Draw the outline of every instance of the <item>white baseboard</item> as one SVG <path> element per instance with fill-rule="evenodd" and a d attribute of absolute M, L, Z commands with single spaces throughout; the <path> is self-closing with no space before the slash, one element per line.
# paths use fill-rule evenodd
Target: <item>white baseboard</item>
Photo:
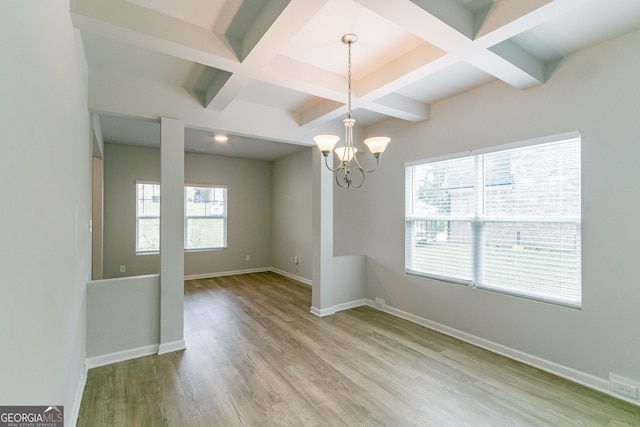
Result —
<path fill-rule="evenodd" d="M 164 343 L 160 344 L 157 353 L 159 355 L 169 353 L 174 351 L 185 350 L 186 348 L 186 344 L 184 340 L 179 340 L 174 342 Z"/>
<path fill-rule="evenodd" d="M 281 275 L 292 279 L 298 281 L 302 283 L 311 286 L 313 282 L 309 279 L 296 275 L 293 274 L 280 269 L 271 267 L 270 270 L 271 271 Z"/>
<path fill-rule="evenodd" d="M 159 354 L 159 346 L 155 344 L 146 346 L 130 349 L 93 357 L 86 359 L 86 363 L 87 369 L 103 366 L 128 360 L 155 354 Z"/>
<path fill-rule="evenodd" d="M 319 317 L 324 317 L 330 315 L 335 314 L 335 312 L 334 307 L 327 308 L 323 309 L 319 309 L 313 306 L 312 306 L 310 310 L 311 313 Z"/>
<path fill-rule="evenodd" d="M 334 311 L 337 312 L 354 308 L 362 306 L 369 305 L 369 300 L 365 298 L 362 299 L 353 301 L 350 302 L 337 304 L 333 306 Z"/>
<path fill-rule="evenodd" d="M 264 268 L 259 268 L 229 271 L 215 272 L 200 274 L 190 275 L 184 276 L 184 281 L 190 280 L 205 279 L 207 278 L 218 277 L 236 275 L 245 274 L 265 272 L 272 271 L 272 267 L 262 267 Z"/>
<path fill-rule="evenodd" d="M 228 276 L 244 274 L 267 272 L 271 271 L 281 275 L 311 286 L 312 282 L 311 280 L 285 271 L 274 267 L 261 267 L 261 268 L 227 271 L 206 273 L 202 274 L 188 275 L 184 276 L 184 281 L 191 280 L 205 279 L 207 278 Z"/>
<path fill-rule="evenodd" d="M 611 391 L 609 381 L 581 371 L 552 362 L 494 342 L 421 317 L 387 305 L 381 307 L 377 306 L 373 300 L 366 299 L 366 305 L 373 308 L 412 322 L 444 334 L 520 362 L 566 379 L 636 405 L 640 405 L 640 401 L 627 398 Z"/>
<path fill-rule="evenodd" d="M 312 306 L 310 312 L 317 316 L 322 317 L 334 314 L 337 312 L 346 310 L 362 306 L 369 305 L 370 300 L 366 299 L 362 299 L 344 303 L 336 304 L 331 307 L 323 309 L 319 309 Z"/>
<path fill-rule="evenodd" d="M 84 368 L 79 381 L 76 391 L 72 408 L 70 413 L 67 413 L 66 417 L 69 421 L 69 427 L 76 427 L 82 400 L 83 394 L 86 383 L 88 370 L 86 363 L 85 362 Z"/>

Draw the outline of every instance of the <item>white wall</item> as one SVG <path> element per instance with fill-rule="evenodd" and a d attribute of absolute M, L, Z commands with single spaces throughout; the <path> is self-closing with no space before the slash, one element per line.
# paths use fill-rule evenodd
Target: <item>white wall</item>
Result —
<path fill-rule="evenodd" d="M 312 156 L 311 147 L 279 160 L 273 163 L 272 184 L 272 215 L 271 266 L 282 271 L 311 281 L 312 255 L 311 210 L 312 200 L 311 196 L 312 182 L 311 166 Z M 298 264 L 292 263 L 290 258 L 298 256 Z"/>
<path fill-rule="evenodd" d="M 228 248 L 223 250 L 185 252 L 185 276 L 196 276 L 214 273 L 264 268 L 270 267 L 271 215 L 271 162 L 222 157 L 185 152 L 185 184 L 228 185 Z M 155 274 L 159 272 L 159 255 L 135 255 L 135 180 L 160 181 L 160 152 L 158 149 L 106 143 L 105 147 L 104 166 L 104 277 L 109 278 L 138 275 Z M 119 273 L 119 265 L 126 265 L 126 273 Z M 250 255 L 250 261 L 246 261 L 246 255 Z"/>
<path fill-rule="evenodd" d="M 84 378 L 85 340 L 85 286 L 90 276 L 91 143 L 87 105 L 87 66 L 79 37 L 71 25 L 68 1 L 23 0 L 0 2 L 0 34 L 3 62 L 0 72 L 0 145 L 0 197 L 2 204 L 0 211 L 1 243 L 0 272 L 0 350 L 2 357 L 0 368 L 0 402 L 4 405 L 64 405 L 67 425 L 71 423 L 81 395 Z"/>
<path fill-rule="evenodd" d="M 362 252 L 367 256 L 367 298 L 381 297 L 390 305 L 411 314 L 550 362 L 574 369 L 602 381 L 612 372 L 640 382 L 638 310 L 640 306 L 640 265 L 638 258 L 640 243 L 637 220 L 640 209 L 640 180 L 638 174 L 640 122 L 638 115 L 640 103 L 640 31 L 583 51 L 563 61 L 547 84 L 524 91 L 496 82 L 432 105 L 431 121 L 409 125 L 392 119 L 368 129 L 368 133 L 390 135 L 392 139 L 378 172 L 372 174 L 353 203 L 348 200 L 336 204 L 336 224 L 348 215 L 360 217 L 359 229 L 350 232 L 361 235 Z M 574 310 L 404 274 L 404 166 L 406 162 L 575 130 L 582 131 L 582 201 L 583 308 Z M 337 247 L 348 248 L 348 234 L 346 239 L 337 234 Z"/>

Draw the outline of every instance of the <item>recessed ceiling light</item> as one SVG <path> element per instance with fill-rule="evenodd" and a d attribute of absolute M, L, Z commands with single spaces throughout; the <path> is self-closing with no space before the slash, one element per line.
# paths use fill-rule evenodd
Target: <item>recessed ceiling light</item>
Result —
<path fill-rule="evenodd" d="M 228 137 L 226 135 L 218 134 L 214 136 L 214 140 L 218 142 L 224 142 L 228 141 Z"/>

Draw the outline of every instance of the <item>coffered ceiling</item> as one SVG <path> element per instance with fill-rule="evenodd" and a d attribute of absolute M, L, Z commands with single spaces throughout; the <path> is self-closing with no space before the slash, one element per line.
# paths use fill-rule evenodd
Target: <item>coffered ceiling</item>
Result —
<path fill-rule="evenodd" d="M 89 66 L 89 105 L 100 117 L 103 136 L 106 142 L 159 146 L 159 116 L 182 119 L 187 127 L 186 149 L 224 155 L 273 160 L 310 144 L 315 133 L 342 132 L 341 120 L 346 114 L 347 47 L 340 41 L 344 33 L 356 33 L 360 39 L 353 46 L 353 116 L 364 135 L 367 126 L 389 118 L 412 122 L 431 120 L 430 104 L 496 80 L 522 91 L 546 83 L 563 59 L 580 49 L 640 28 L 640 0 L 167 0 L 71 0 L 71 12 L 74 25 L 80 30 Z M 228 144 L 215 144 L 211 138 L 217 133 L 229 134 Z"/>

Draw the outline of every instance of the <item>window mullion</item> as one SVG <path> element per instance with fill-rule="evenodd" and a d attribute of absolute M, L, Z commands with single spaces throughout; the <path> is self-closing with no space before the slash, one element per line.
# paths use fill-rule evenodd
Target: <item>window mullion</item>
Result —
<path fill-rule="evenodd" d="M 472 221 L 472 286 L 476 286 L 481 282 L 484 275 L 484 223 L 483 219 L 484 209 L 484 157 L 478 154 L 474 159 L 474 217 Z"/>

